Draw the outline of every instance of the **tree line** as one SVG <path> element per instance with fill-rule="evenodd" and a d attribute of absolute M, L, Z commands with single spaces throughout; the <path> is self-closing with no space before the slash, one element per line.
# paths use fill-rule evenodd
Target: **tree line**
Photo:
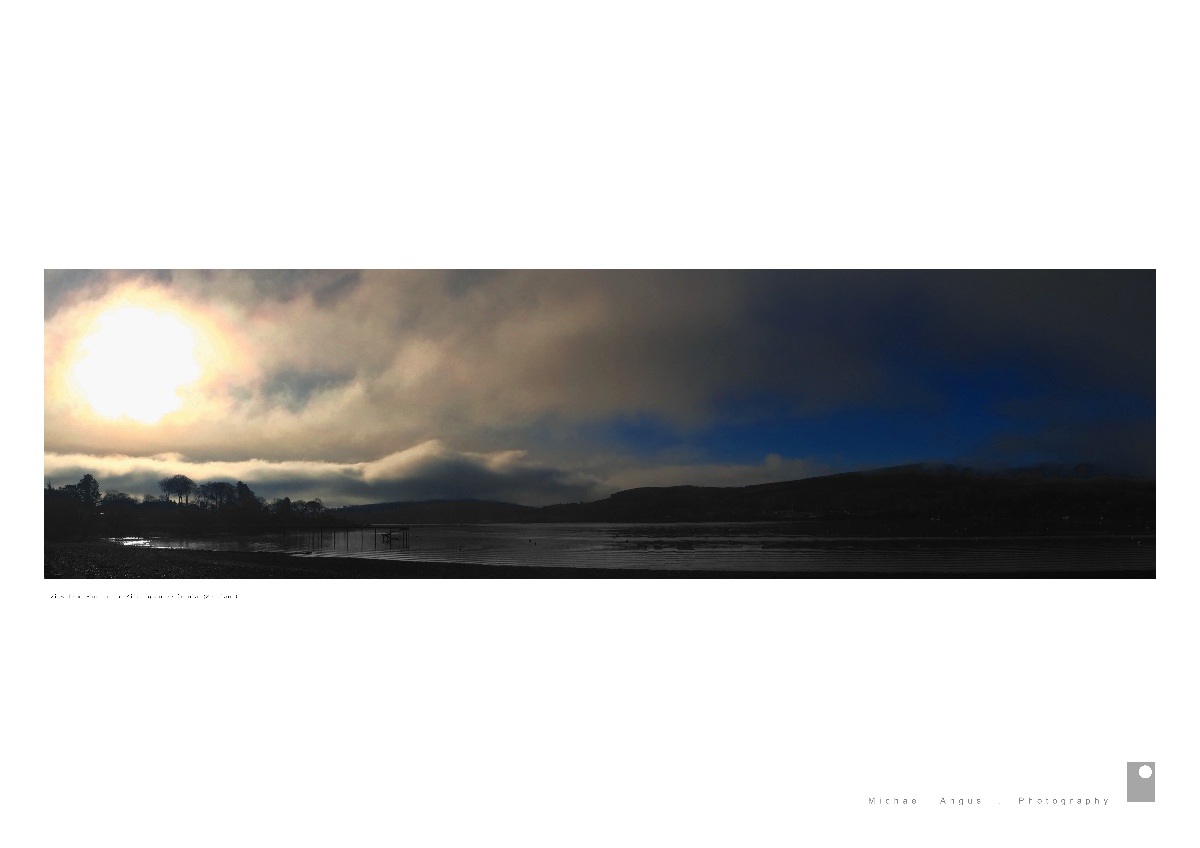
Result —
<path fill-rule="evenodd" d="M 138 498 L 122 491 L 106 490 L 102 495 L 99 482 L 92 474 L 85 474 L 79 482 L 55 488 L 48 482 L 44 491 L 45 536 L 122 534 L 171 530 L 193 532 L 220 532 L 226 530 L 265 531 L 344 522 L 332 516 L 319 498 L 310 500 L 279 498 L 269 501 L 258 495 L 244 482 L 212 481 L 199 484 L 181 473 L 158 481 L 159 494 L 147 493 Z"/>
<path fill-rule="evenodd" d="M 287 497 L 275 499 L 269 502 L 254 493 L 248 485 L 241 481 L 234 483 L 219 481 L 198 484 L 184 475 L 179 474 L 158 481 L 161 496 L 150 494 L 143 495 L 143 503 L 163 501 L 186 505 L 194 504 L 200 508 L 217 511 L 239 510 L 250 513 L 259 512 L 272 515 L 320 516 L 327 512 L 320 498 L 307 501 L 300 499 L 294 501 Z M 119 496 L 123 493 L 114 493 Z"/>

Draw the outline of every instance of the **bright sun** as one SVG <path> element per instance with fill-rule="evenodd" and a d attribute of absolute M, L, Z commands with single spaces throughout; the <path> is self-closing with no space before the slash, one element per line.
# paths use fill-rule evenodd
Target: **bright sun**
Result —
<path fill-rule="evenodd" d="M 196 340 L 192 329 L 177 317 L 138 307 L 124 307 L 107 311 L 98 317 L 96 330 L 80 342 L 81 358 L 74 367 L 73 378 L 83 395 L 98 414 L 111 418 L 127 417 L 145 423 L 152 423 L 183 405 L 176 389 L 198 379 L 202 373 L 195 357 Z"/>

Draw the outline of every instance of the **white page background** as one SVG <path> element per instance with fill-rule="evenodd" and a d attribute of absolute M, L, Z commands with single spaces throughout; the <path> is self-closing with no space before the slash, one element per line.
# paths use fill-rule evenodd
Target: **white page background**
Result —
<path fill-rule="evenodd" d="M 58 4 L 18 14 L 9 66 L 14 96 L 11 295 L 21 318 L 9 344 L 21 444 L 37 438 L 39 278 L 43 267 L 1155 267 L 1159 273 L 1161 567 L 1157 581 L 394 581 L 43 581 L 35 533 L 15 544 L 5 596 L 10 719 L 6 792 L 21 845 L 748 845 L 1186 844 L 1195 794 L 1193 561 L 1183 538 L 1190 521 L 1191 328 L 1195 179 L 1181 80 L 1194 63 L 1173 4 L 849 4 L 834 8 L 768 4 L 445 5 L 411 11 L 216 3 L 190 13 Z M 1125 803 L 1125 762 L 1143 757 L 1158 764 L 1156 804 Z M 42 483 L 36 450 L 22 450 L 14 508 L 35 529 L 42 518 L 23 495 Z M 1020 798 L 1108 798 L 1107 806 L 1018 806 Z M 918 798 L 917 806 L 868 806 L 869 796 Z M 941 807 L 940 797 L 982 798 L 982 806 Z M 237 598 L 145 598 L 193 593 Z"/>

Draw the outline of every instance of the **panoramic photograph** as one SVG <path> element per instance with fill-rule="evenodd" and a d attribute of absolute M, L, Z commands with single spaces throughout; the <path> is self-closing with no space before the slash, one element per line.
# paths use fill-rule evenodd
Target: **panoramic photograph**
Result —
<path fill-rule="evenodd" d="M 44 281 L 44 577 L 65 578 L 1155 578 L 1155 271 L 46 270 Z"/>

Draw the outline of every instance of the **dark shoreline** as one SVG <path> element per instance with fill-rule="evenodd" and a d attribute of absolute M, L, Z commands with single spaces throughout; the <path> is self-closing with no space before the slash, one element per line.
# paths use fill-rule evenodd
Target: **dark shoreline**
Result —
<path fill-rule="evenodd" d="M 945 569 L 922 571 L 845 570 L 820 572 L 688 570 L 491 565 L 372 560 L 349 557 L 301 557 L 275 552 L 209 551 L 129 547 L 105 541 L 45 542 L 45 579 L 460 579 L 574 579 L 587 578 L 652 579 L 775 578 L 798 579 L 825 578 L 991 579 L 1068 578 L 1108 579 L 1155 578 L 1157 568 L 1060 569 L 1046 566 L 962 571 Z"/>

